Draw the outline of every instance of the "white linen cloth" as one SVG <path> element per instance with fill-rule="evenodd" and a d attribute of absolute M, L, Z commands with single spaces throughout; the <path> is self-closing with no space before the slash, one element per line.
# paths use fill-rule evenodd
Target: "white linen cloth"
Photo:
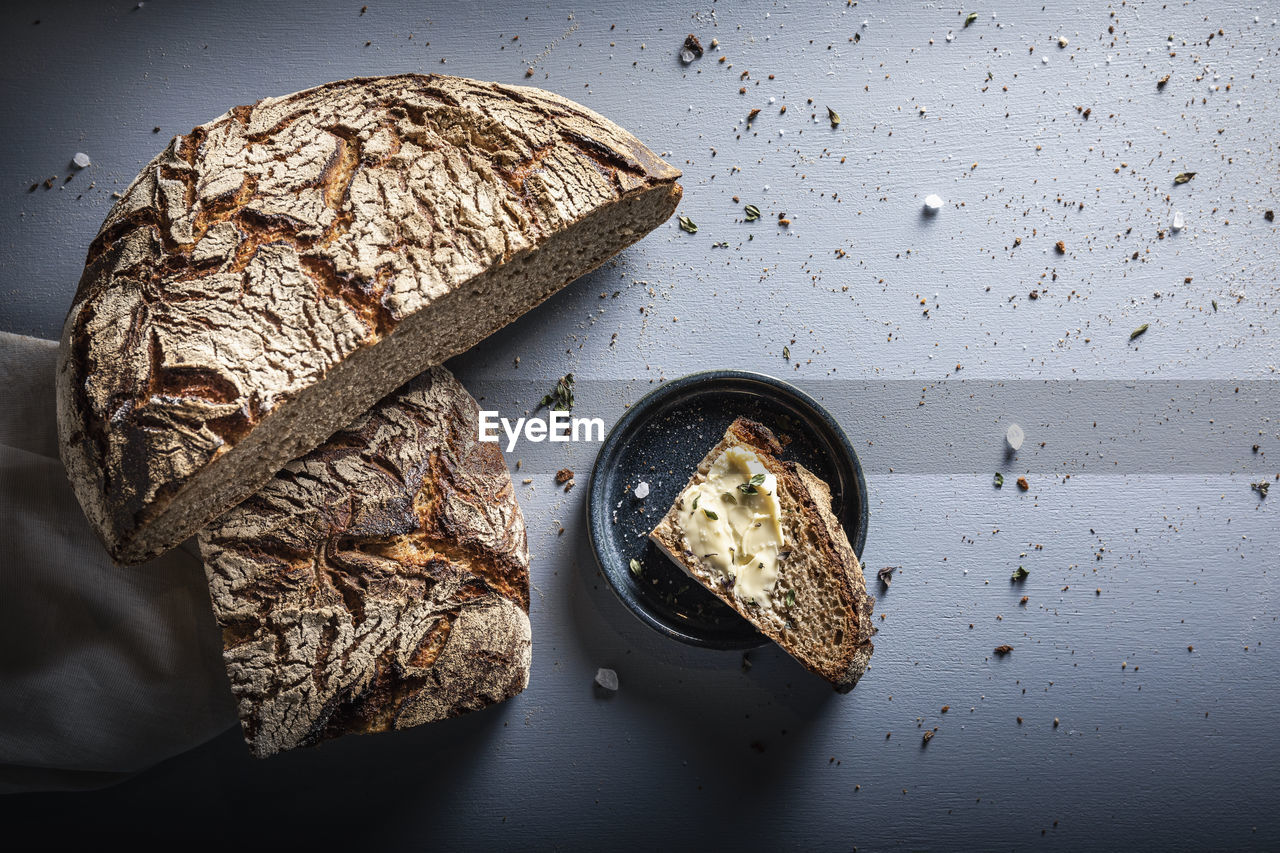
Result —
<path fill-rule="evenodd" d="M 220 635 L 213 617 L 203 570 L 192 542 L 137 567 L 115 566 L 89 526 L 73 494 L 58 455 L 54 387 L 57 343 L 0 332 L 0 792 L 90 788 L 109 784 L 198 745 L 236 724 L 234 703 L 222 664 Z"/>

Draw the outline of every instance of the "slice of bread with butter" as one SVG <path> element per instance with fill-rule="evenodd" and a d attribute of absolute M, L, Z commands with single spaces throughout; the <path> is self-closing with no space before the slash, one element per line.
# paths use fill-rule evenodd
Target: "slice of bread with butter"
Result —
<path fill-rule="evenodd" d="M 650 535 L 651 540 L 690 575 L 813 672 L 831 682 L 839 693 L 851 690 L 866 671 L 873 648 L 872 608 L 875 600 L 868 595 L 860 564 L 841 525 L 832 512 L 829 486 L 800 464 L 779 460 L 783 448 L 769 428 L 741 416 L 730 425 L 721 441 L 705 456 L 684 490 Z"/>

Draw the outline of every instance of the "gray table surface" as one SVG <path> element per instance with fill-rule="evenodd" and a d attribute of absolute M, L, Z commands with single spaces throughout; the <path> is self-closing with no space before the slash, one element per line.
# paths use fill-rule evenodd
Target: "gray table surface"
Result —
<path fill-rule="evenodd" d="M 66 829 L 186 831 L 250 841 L 278 833 L 345 835 L 401 847 L 934 849 L 1278 847 L 1276 505 L 1249 485 L 1275 476 L 1278 234 L 1263 212 L 1280 203 L 1280 8 L 1265 2 L 989 3 L 959 10 L 925 3 L 764 2 L 436 3 L 206 3 L 6 3 L 0 13 L 0 257 L 4 257 L 0 330 L 56 338 L 91 239 L 117 192 L 170 137 L 242 103 L 349 76 L 435 71 L 550 88 L 613 118 L 685 170 L 682 212 L 700 225 L 696 236 L 669 224 L 452 365 L 500 408 L 528 408 L 528 395 L 570 369 L 580 377 L 579 409 L 610 422 L 655 383 L 706 367 L 738 367 L 782 375 L 824 400 L 865 455 L 872 499 L 866 566 L 901 566 L 891 590 L 879 590 L 874 665 L 852 695 L 838 697 L 774 647 L 758 649 L 745 673 L 738 654 L 684 648 L 651 632 L 617 602 L 596 570 L 583 525 L 584 482 L 597 446 L 565 445 L 530 456 L 519 493 L 531 528 L 535 653 L 530 689 L 502 707 L 406 733 L 343 741 L 254 763 L 234 731 L 116 787 L 88 794 L 11 797 L 5 810 Z M 676 56 L 687 31 L 720 45 L 686 68 Z M 1013 420 L 1027 428 L 1028 444 L 1013 461 L 1001 458 L 1001 435 Z M 617 669 L 622 689 L 606 696 L 591 686 L 598 665 Z M 565 495 L 550 480 L 559 466 L 578 469 L 580 487 Z M 928 193 L 946 200 L 936 217 L 921 213 Z M 762 209 L 762 222 L 742 222 L 746 202 Z M 68 163 L 81 150 L 94 162 L 78 173 Z M 1018 564 L 1032 572 L 1019 587 L 1007 579 Z"/>

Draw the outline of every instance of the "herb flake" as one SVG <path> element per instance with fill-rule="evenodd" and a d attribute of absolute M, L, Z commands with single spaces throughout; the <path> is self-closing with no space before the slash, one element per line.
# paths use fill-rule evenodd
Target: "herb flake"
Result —
<path fill-rule="evenodd" d="M 632 574 L 637 577 L 641 576 L 643 569 L 642 563 L 633 557 L 629 562 L 629 567 Z"/>
<path fill-rule="evenodd" d="M 784 360 L 790 360 L 790 353 L 789 346 L 784 345 L 782 353 Z"/>
<path fill-rule="evenodd" d="M 968 27 L 976 21 L 978 17 L 978 13 L 974 12 L 970 12 L 966 17 L 964 21 L 964 28 Z"/>
<path fill-rule="evenodd" d="M 691 234 L 696 234 L 699 226 L 686 216 L 682 215 L 678 217 L 678 223 L 681 230 Z"/>
<path fill-rule="evenodd" d="M 704 507 L 702 511 L 706 517 L 711 520 L 718 520 L 718 515 L 711 510 L 705 508 Z"/>
<path fill-rule="evenodd" d="M 1191 180 L 1196 176 L 1197 172 L 1184 172 L 1178 174 L 1174 179 L 1174 185 L 1180 185 L 1185 184 Z"/>
<path fill-rule="evenodd" d="M 574 377 L 572 373 L 568 373 L 559 379 L 551 392 L 543 397 L 539 403 L 539 408 L 548 407 L 554 411 L 571 411 L 574 404 Z"/>
<path fill-rule="evenodd" d="M 1144 323 L 1132 331 L 1129 337 L 1130 341 L 1134 340 L 1147 332 L 1149 327 L 1149 323 Z"/>
<path fill-rule="evenodd" d="M 749 204 L 745 206 L 744 210 L 746 221 L 751 222 L 760 219 L 761 215 L 759 208 L 752 204 Z"/>
<path fill-rule="evenodd" d="M 835 128 L 839 126 L 841 122 L 841 117 L 835 110 L 828 106 L 828 115 L 831 127 Z"/>
<path fill-rule="evenodd" d="M 994 486 L 998 489 L 1003 487 L 1004 481 L 1003 475 L 999 472 L 996 472 L 994 476 Z"/>
<path fill-rule="evenodd" d="M 796 599 L 794 589 L 788 589 L 785 598 L 786 607 L 790 608 L 795 606 Z"/>
<path fill-rule="evenodd" d="M 1029 572 L 1024 567 L 1020 566 L 1011 574 L 1011 582 L 1019 582 L 1024 580 L 1029 576 Z"/>
<path fill-rule="evenodd" d="M 765 475 L 761 473 L 752 476 L 749 481 L 741 484 L 736 488 L 748 495 L 757 494 L 759 491 L 758 487 L 765 482 Z"/>

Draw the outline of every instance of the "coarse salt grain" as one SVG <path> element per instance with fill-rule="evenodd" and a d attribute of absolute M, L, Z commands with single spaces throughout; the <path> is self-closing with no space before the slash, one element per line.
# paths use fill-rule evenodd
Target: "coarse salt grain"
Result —
<path fill-rule="evenodd" d="M 1025 438 L 1025 434 L 1022 428 L 1016 424 L 1011 424 L 1008 429 L 1006 435 L 1006 440 L 1010 448 L 1014 451 L 1019 450 L 1023 443 Z"/>
<path fill-rule="evenodd" d="M 645 499 L 650 493 L 650 487 L 648 483 L 643 481 L 638 484 L 634 490 L 634 496 L 638 499 Z"/>
<path fill-rule="evenodd" d="M 619 690 L 619 682 L 617 674 L 613 669 L 607 668 L 599 668 L 594 679 L 595 683 L 606 690 L 615 691 Z"/>

